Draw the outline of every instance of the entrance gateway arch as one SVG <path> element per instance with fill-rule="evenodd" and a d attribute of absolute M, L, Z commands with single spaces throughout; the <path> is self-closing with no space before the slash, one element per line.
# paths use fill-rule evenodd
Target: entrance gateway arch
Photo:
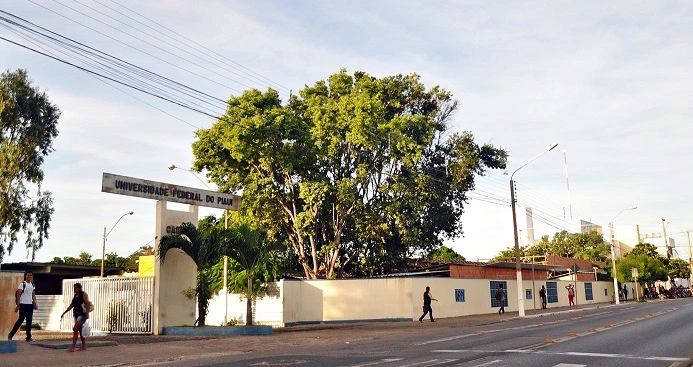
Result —
<path fill-rule="evenodd" d="M 156 211 L 156 235 L 157 241 L 161 239 L 163 235 L 170 233 L 178 226 L 185 222 L 190 222 L 196 224 L 199 220 L 198 207 L 202 206 L 228 210 L 239 210 L 241 197 L 235 195 L 124 176 L 104 172 L 102 180 L 102 192 L 157 200 Z M 164 327 L 172 326 L 193 325 L 196 318 L 196 308 L 195 299 L 189 299 L 184 295 L 184 291 L 191 288 L 195 289 L 196 273 L 196 265 L 182 250 L 172 249 L 166 255 L 166 261 L 162 264 L 157 256 L 155 262 L 155 276 L 153 308 L 153 331 L 156 335 L 161 334 Z M 167 209 L 167 202 L 174 202 L 190 205 L 187 212 Z"/>

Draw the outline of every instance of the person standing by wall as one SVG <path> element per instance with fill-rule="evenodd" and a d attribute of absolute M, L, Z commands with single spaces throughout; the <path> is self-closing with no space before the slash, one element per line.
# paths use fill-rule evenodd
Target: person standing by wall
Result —
<path fill-rule="evenodd" d="M 432 294 L 430 291 L 430 287 L 428 286 L 427 285 L 426 290 L 423 294 L 423 313 L 419 319 L 419 322 L 424 322 L 422 321 L 426 314 L 430 314 L 430 320 L 431 322 L 435 322 L 433 315 L 431 304 L 431 300 L 438 301 L 437 299 L 433 298 Z"/>
<path fill-rule="evenodd" d="M 624 284 L 623 288 L 624 300 L 627 301 L 628 299 L 628 289 L 626 285 Z"/>
<path fill-rule="evenodd" d="M 565 287 L 568 291 L 569 306 L 571 307 L 575 305 L 574 300 L 575 295 L 575 291 L 573 285 L 571 284 Z"/>
<path fill-rule="evenodd" d="M 546 290 L 544 285 L 542 285 L 540 290 L 539 292 L 541 299 L 541 303 L 542 309 L 547 309 L 547 297 Z"/>
<path fill-rule="evenodd" d="M 8 335 L 8 340 L 12 340 L 22 324 L 26 319 L 26 341 L 31 342 L 33 341 L 31 334 L 33 319 L 33 312 L 36 299 L 35 292 L 35 288 L 33 282 L 33 271 L 27 270 L 24 274 L 24 280 L 19 286 L 15 293 L 15 300 L 16 306 L 14 311 L 19 313 L 19 317 L 10 333 Z"/>
<path fill-rule="evenodd" d="M 507 294 L 506 292 L 503 288 L 503 284 L 499 284 L 495 296 L 496 299 L 500 301 L 500 307 L 499 312 L 498 310 L 499 315 L 505 313 L 504 307 L 507 301 Z"/>

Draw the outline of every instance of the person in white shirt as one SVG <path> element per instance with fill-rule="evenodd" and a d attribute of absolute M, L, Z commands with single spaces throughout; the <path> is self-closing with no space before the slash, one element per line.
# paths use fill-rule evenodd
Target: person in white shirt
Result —
<path fill-rule="evenodd" d="M 19 317 L 8 336 L 8 340 L 12 340 L 12 339 L 19 329 L 22 323 L 26 320 L 26 341 L 31 342 L 33 341 L 31 334 L 31 327 L 33 320 L 34 302 L 36 301 L 35 288 L 33 282 L 33 271 L 27 270 L 24 274 L 24 281 L 20 283 L 15 293 L 15 300 L 16 306 L 14 311 L 19 313 Z"/>

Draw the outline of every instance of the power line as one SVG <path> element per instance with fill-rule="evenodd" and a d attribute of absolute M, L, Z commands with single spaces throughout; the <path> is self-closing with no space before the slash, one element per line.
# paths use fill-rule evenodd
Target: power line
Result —
<path fill-rule="evenodd" d="M 144 93 L 180 106 L 187 109 L 206 115 L 213 118 L 216 118 L 216 116 L 208 114 L 202 111 L 175 101 L 170 99 L 142 89 L 133 85 L 123 82 L 85 68 L 74 64 L 62 59 L 19 43 L 15 42 L 4 37 L 0 36 L 1 39 L 18 46 L 34 52 L 79 69 L 86 72 L 114 82 L 126 86 Z"/>
<path fill-rule="evenodd" d="M 225 75 L 210 69 L 206 67 L 158 46 L 146 40 L 124 31 L 119 27 L 113 26 L 86 14 L 74 8 L 64 4 L 57 0 L 52 0 L 55 2 L 71 10 L 87 17 L 99 23 L 146 44 L 158 49 L 168 54 L 191 64 L 225 79 L 248 88 L 254 89 L 254 87 L 234 79 L 230 78 Z M 181 48 L 176 45 L 150 34 L 128 24 L 106 14 L 77 0 L 72 0 L 75 2 L 99 14 L 137 31 L 166 44 L 172 47 L 188 54 L 211 64 L 218 66 L 206 59 Z"/>
<path fill-rule="evenodd" d="M 92 74 L 88 73 L 87 75 L 91 76 L 96 80 L 109 86 L 153 108 L 179 121 L 192 127 L 197 129 L 201 129 L 201 127 L 192 124 L 152 104 L 145 101 L 122 89 L 106 81 L 99 78 Z M 57 57 L 57 56 L 44 48 L 39 44 L 35 42 L 31 39 L 27 39 L 16 31 L 8 27 L 7 25 L 0 23 L 0 27 L 1 26 L 7 29 L 18 36 L 23 38 L 29 42 L 33 43 L 37 48 L 41 48 L 45 52 Z"/>
<path fill-rule="evenodd" d="M 227 60 L 230 64 L 226 64 L 233 67 L 231 63 L 239 68 L 245 70 L 249 73 L 255 75 L 260 78 L 287 91 L 291 92 L 291 89 L 280 84 L 242 65 L 195 41 L 179 33 L 174 30 L 163 25 L 131 9 L 126 6 L 119 3 L 115 0 L 111 0 L 111 2 L 132 13 L 160 27 L 185 40 L 217 56 L 223 60 Z"/>
<path fill-rule="evenodd" d="M 153 27 L 111 7 L 97 0 L 91 0 L 94 2 L 118 14 L 143 26 L 189 48 L 198 53 L 200 53 L 207 57 L 217 61 L 235 70 L 241 70 L 230 63 L 224 61 L 224 57 L 209 49 L 164 26 L 138 13 L 131 9 L 116 3 L 116 5 L 120 6 L 140 17 L 145 19 L 157 25 L 161 28 L 165 29 L 183 39 L 211 52 L 213 54 L 206 53 L 198 48 L 193 47 Z M 284 90 L 285 93 L 291 93 L 290 89 L 281 85 L 245 67 L 226 58 L 226 59 L 248 71 L 240 71 L 245 74 L 239 73 L 228 68 L 223 68 L 233 74 L 252 82 L 262 85 L 274 86 L 278 89 Z M 195 56 L 197 55 L 174 46 L 182 51 Z M 214 65 L 219 66 L 206 59 L 200 58 Z M 146 33 L 128 24 L 128 26 L 138 30 L 143 33 Z M 107 15 L 110 18 L 116 20 L 116 19 Z M 161 40 L 163 42 L 169 44 L 168 42 Z M 222 57 L 214 56 L 215 54 Z M 122 24 L 127 24 L 122 22 Z"/>
<path fill-rule="evenodd" d="M 181 70 L 206 80 L 210 82 L 231 90 L 238 93 L 242 92 L 235 88 L 228 86 L 195 72 L 189 70 L 160 57 L 154 55 L 150 53 L 118 39 L 96 29 L 88 26 L 73 19 L 58 12 L 43 5 L 37 3 L 33 0 L 26 0 L 46 10 L 97 33 L 121 44 L 167 64 Z M 160 49 L 165 52 L 169 52 L 162 49 L 157 46 L 153 46 Z M 109 25 L 110 28 L 115 28 Z M 139 39 L 138 38 L 133 36 L 133 38 Z M 64 6 L 64 4 L 57 2 Z M 52 0 L 56 2 L 56 0 Z"/>
<path fill-rule="evenodd" d="M 79 42 L 46 29 L 19 17 L 0 10 L 0 13 L 5 14 L 26 24 L 20 24 L 16 21 L 4 17 L 0 17 L 2 21 L 38 36 L 48 42 L 53 43 L 81 57 L 94 61 L 106 68 L 107 72 L 97 73 L 103 77 L 159 98 L 166 94 L 163 90 L 143 81 L 148 80 L 172 91 L 208 104 L 213 102 L 218 103 L 220 109 L 226 106 L 226 102 L 208 94 L 145 69 L 113 56 L 90 47 Z M 206 112 L 202 106 L 186 101 L 179 100 L 169 95 L 165 100 L 202 113 L 216 119 L 217 115 L 211 112 Z M 84 71 L 95 72 L 63 59 L 53 56 L 52 58 L 79 68 Z M 11 42 L 17 45 L 23 46 L 16 42 Z M 109 78 L 106 74 L 111 74 Z M 119 80 L 125 78 L 126 80 Z"/>

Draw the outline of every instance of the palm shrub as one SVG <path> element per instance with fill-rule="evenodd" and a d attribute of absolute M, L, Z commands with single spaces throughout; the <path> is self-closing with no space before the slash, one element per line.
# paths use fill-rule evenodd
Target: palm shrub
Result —
<path fill-rule="evenodd" d="M 252 303 L 256 296 L 254 290 L 253 281 L 254 275 L 266 269 L 266 265 L 273 252 L 281 248 L 279 243 L 270 239 L 266 230 L 260 227 L 257 227 L 247 222 L 235 225 L 231 230 L 232 234 L 225 254 L 238 263 L 245 273 L 247 284 L 243 292 L 246 297 L 246 325 L 253 325 L 252 307 Z"/>
<path fill-rule="evenodd" d="M 191 223 L 187 222 L 180 225 L 175 232 L 162 237 L 159 243 L 158 252 L 161 262 L 165 260 L 166 253 L 171 249 L 180 249 L 192 259 L 196 265 L 197 275 L 195 294 L 197 298 L 198 316 L 195 322 L 195 326 L 204 326 L 212 293 L 208 273 L 203 270 L 215 264 L 225 251 L 229 236 L 228 231 L 218 226 L 217 220 L 211 216 L 200 221 L 197 227 Z"/>

